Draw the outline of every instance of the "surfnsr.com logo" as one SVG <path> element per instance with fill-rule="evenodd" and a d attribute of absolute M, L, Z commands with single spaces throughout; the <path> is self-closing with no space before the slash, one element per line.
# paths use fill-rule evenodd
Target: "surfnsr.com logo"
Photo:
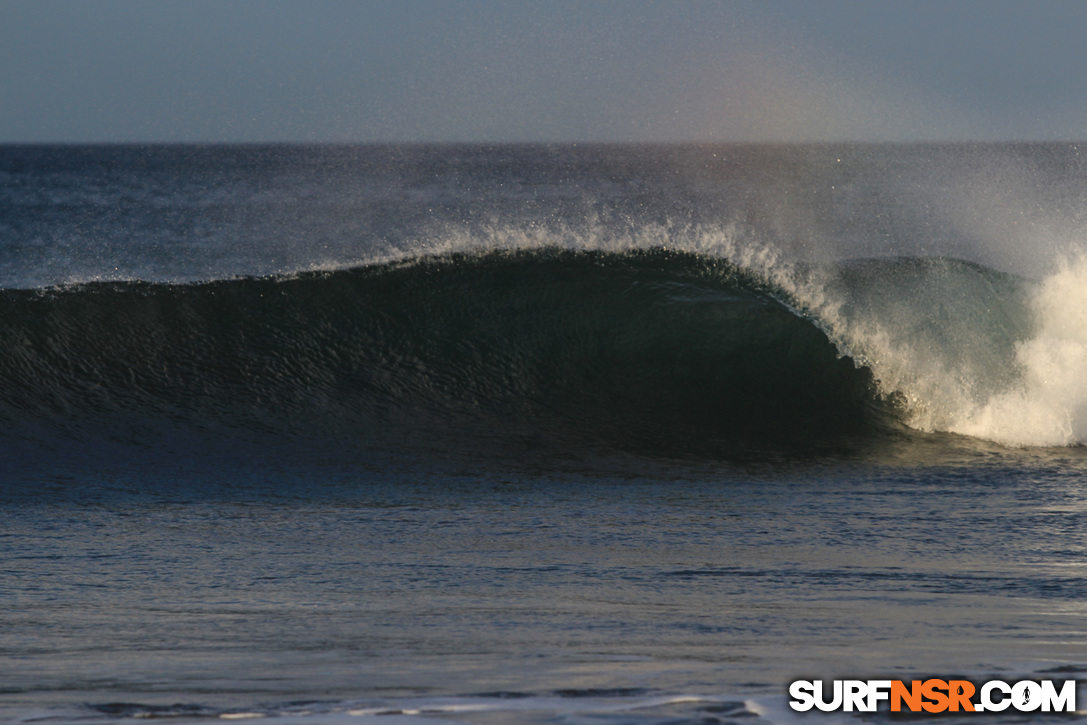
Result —
<path fill-rule="evenodd" d="M 830 682 L 802 680 L 795 681 L 789 686 L 790 706 L 795 711 L 806 712 L 814 708 L 826 712 L 837 711 L 875 712 L 882 702 L 887 702 L 891 712 L 959 713 L 964 712 L 1000 712 L 1011 708 L 1020 712 L 1076 712 L 1076 680 L 1066 680 L 1059 686 L 1051 680 L 1024 680 L 1012 683 L 993 679 L 978 686 L 967 680 L 926 679 L 907 682 L 899 680 L 834 680 Z"/>

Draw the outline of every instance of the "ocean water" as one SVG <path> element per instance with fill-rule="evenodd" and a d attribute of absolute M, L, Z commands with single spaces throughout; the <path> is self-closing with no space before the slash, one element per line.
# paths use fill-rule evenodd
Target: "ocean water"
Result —
<path fill-rule="evenodd" d="M 785 692 L 793 679 L 1087 678 L 1087 155 L 1074 144 L 757 146 L 0 146 L 0 721 L 118 723 L 157 717 L 176 722 L 266 718 L 282 723 L 684 723 L 856 721 L 857 714 L 794 714 Z M 1031 718 L 1005 713 L 989 723 Z"/>

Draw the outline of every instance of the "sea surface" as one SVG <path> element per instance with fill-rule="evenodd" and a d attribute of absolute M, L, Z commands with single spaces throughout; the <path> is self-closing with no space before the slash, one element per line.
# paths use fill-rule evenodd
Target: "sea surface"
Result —
<path fill-rule="evenodd" d="M 1087 146 L 1028 144 L 816 145 L 0 146 L 0 721 L 26 723 L 208 722 L 233 718 L 304 724 L 512 723 L 639 724 L 892 721 L 888 713 L 792 713 L 786 692 L 793 679 L 1087 679 Z M 1008 712 L 983 716 L 989 724 L 1056 717 Z"/>

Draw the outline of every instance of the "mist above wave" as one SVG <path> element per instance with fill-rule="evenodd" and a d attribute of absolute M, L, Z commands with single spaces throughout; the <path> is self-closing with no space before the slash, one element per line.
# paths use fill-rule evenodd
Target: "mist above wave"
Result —
<path fill-rule="evenodd" d="M 464 256 L 479 259 L 505 254 L 544 253 L 596 254 L 612 260 L 656 250 L 700 260 L 697 265 L 724 263 L 766 286 L 766 294 L 826 335 L 840 355 L 870 373 L 882 402 L 900 411 L 903 422 L 917 430 L 953 432 L 1015 446 L 1069 446 L 1087 442 L 1087 325 L 1083 317 L 1087 263 L 1074 255 L 1038 283 L 970 262 L 943 257 L 884 257 L 839 261 L 806 260 L 755 232 L 735 225 L 625 222 L 588 215 L 574 220 L 507 223 L 499 220 L 440 225 L 426 233 L 394 243 L 372 246 L 361 259 L 328 261 L 317 258 L 274 279 L 281 281 L 314 272 L 418 265 L 421 261 Z M 710 327 L 691 331 L 683 343 L 694 349 L 699 336 L 721 335 L 720 330 Z M 546 286 L 546 277 L 532 281 Z M 526 267 L 526 280 L 535 274 Z M 596 282 L 586 275 L 586 286 Z"/>

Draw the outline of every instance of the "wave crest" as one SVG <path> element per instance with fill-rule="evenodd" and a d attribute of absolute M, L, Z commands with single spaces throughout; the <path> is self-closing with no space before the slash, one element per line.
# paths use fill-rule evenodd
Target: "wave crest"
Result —
<path fill-rule="evenodd" d="M 98 283 L 59 290 L 5 292 L 0 350 L 0 418 L 24 437 L 127 441 L 160 447 L 193 445 L 193 439 L 239 440 L 277 448 L 293 442 L 350 449 L 362 446 L 527 444 L 557 451 L 599 446 L 644 452 L 727 452 L 737 447 L 784 445 L 893 426 L 893 412 L 875 396 L 870 374 L 841 356 L 822 330 L 777 300 L 783 293 L 747 270 L 717 258 L 660 250 L 607 253 L 542 250 L 451 256 L 288 278 L 231 280 L 197 285 Z"/>
<path fill-rule="evenodd" d="M 10 441 L 48 441 L 54 448 L 85 440 L 191 451 L 214 441 L 241 442 L 261 449 L 291 447 L 343 451 L 423 445 L 575 451 L 596 447 L 644 452 L 725 454 L 912 429 L 953 432 L 1012 445 L 1076 445 L 1087 439 L 1087 321 L 1087 261 L 1073 261 L 1039 284 L 959 260 L 936 258 L 867 259 L 824 265 L 783 263 L 769 248 L 737 243 L 733 234 L 703 234 L 703 252 L 632 248 L 618 251 L 545 247 L 449 254 L 326 272 L 184 284 L 104 282 L 43 290 L 6 290 L 0 301 L 0 416 Z"/>

